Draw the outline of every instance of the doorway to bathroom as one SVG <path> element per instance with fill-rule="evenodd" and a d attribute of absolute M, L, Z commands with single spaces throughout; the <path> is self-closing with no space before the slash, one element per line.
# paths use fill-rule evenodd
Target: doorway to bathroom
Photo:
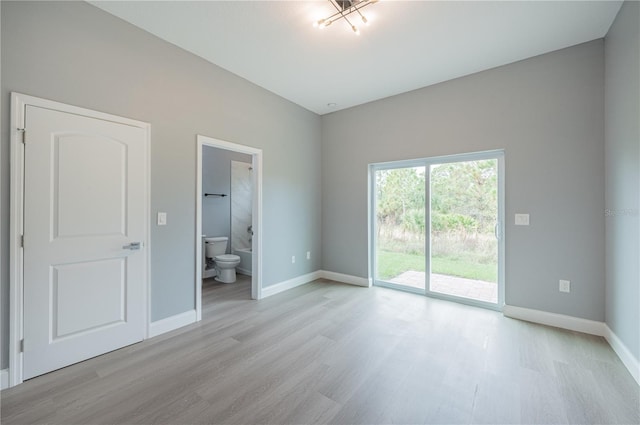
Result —
<path fill-rule="evenodd" d="M 204 136 L 198 134 L 197 141 L 196 229 L 195 236 L 196 265 L 195 296 L 197 320 L 201 320 L 203 307 L 203 280 L 208 287 L 221 286 L 233 287 L 234 292 L 246 287 L 247 296 L 253 299 L 261 299 L 261 288 L 262 264 L 261 260 L 262 212 L 262 150 Z M 221 264 L 212 263 L 213 248 L 217 243 L 216 250 L 235 264 L 235 281 L 230 284 L 231 271 L 220 271 Z"/>
<path fill-rule="evenodd" d="M 504 161 L 502 151 L 476 153 L 370 165 L 370 210 L 371 272 L 374 284 L 493 309 L 501 310 L 504 298 L 504 239 L 503 235 L 504 197 Z"/>

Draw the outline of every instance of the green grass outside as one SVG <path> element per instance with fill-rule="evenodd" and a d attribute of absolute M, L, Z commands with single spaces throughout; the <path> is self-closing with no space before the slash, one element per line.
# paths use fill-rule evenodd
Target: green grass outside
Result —
<path fill-rule="evenodd" d="M 453 257 L 440 257 L 434 256 L 431 261 L 431 268 L 433 273 L 454 276 L 491 282 L 497 282 L 497 269 L 496 265 L 477 263 L 462 259 Z M 406 271 L 425 271 L 425 257 L 420 255 L 394 252 L 379 250 L 377 260 L 378 276 L 379 279 L 390 279 Z"/>

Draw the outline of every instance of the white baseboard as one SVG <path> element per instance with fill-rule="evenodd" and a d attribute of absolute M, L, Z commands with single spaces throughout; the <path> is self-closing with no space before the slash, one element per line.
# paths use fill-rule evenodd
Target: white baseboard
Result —
<path fill-rule="evenodd" d="M 640 386 L 640 361 L 634 357 L 634 356 L 624 343 L 619 338 L 606 324 L 604 324 L 605 332 L 604 337 L 638 384 Z"/>
<path fill-rule="evenodd" d="M 299 286 L 309 283 L 321 277 L 319 271 L 315 271 L 310 273 L 293 278 L 279 283 L 262 288 L 262 298 L 266 298 L 293 288 Z"/>
<path fill-rule="evenodd" d="M 352 285 L 364 287 L 371 287 L 372 285 L 371 279 L 364 278 L 351 275 L 348 275 L 329 271 L 321 270 L 320 272 L 321 278 L 335 281 Z"/>
<path fill-rule="evenodd" d="M 151 323 L 149 327 L 149 333 L 148 337 L 151 338 L 162 334 L 196 322 L 196 310 L 194 309 L 163 319 Z"/>
<path fill-rule="evenodd" d="M 263 288 L 261 292 L 261 298 L 265 298 L 308 283 L 318 279 L 323 278 L 357 286 L 370 287 L 371 283 L 369 279 L 327 271 L 319 270 L 303 275 L 272 285 Z M 149 338 L 162 334 L 192 323 L 196 322 L 196 310 L 192 310 L 151 323 L 149 327 Z"/>
<path fill-rule="evenodd" d="M 262 290 L 262 299 L 313 281 L 321 278 L 363 287 L 370 287 L 371 283 L 370 279 L 364 278 L 333 272 L 323 270 L 319 270 L 289 280 L 265 287 Z"/>
<path fill-rule="evenodd" d="M 503 315 L 507 317 L 523 320 L 531 322 L 604 337 L 625 366 L 636 382 L 640 385 L 640 362 L 633 355 L 625 345 L 609 327 L 606 323 L 570 316 L 514 306 L 505 305 L 503 309 Z"/>
<path fill-rule="evenodd" d="M 1 370 L 0 371 L 0 389 L 3 390 L 9 387 L 9 376 L 8 369 L 3 369 Z"/>
<path fill-rule="evenodd" d="M 504 305 L 503 311 L 503 315 L 508 317 L 565 329 L 600 336 L 605 336 L 604 322 L 595 321 L 571 316 L 553 313 L 509 305 Z"/>

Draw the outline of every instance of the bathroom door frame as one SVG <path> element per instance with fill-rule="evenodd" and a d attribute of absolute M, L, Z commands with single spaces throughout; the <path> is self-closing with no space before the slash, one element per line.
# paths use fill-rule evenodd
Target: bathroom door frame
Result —
<path fill-rule="evenodd" d="M 196 217 L 195 240 L 195 292 L 196 320 L 200 321 L 202 317 L 202 201 L 203 197 L 202 182 L 202 160 L 204 147 L 212 147 L 245 154 L 251 155 L 253 172 L 252 177 L 253 181 L 252 218 L 252 227 L 253 231 L 252 244 L 252 285 L 251 295 L 252 299 L 258 300 L 262 298 L 262 173 L 263 153 L 261 149 L 255 148 L 202 135 L 197 135 L 196 193 Z"/>

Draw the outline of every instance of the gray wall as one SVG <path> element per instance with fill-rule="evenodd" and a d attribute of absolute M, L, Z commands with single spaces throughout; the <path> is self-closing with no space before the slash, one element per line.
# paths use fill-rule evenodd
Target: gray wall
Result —
<path fill-rule="evenodd" d="M 0 369 L 5 369 L 8 365 L 9 311 L 9 272 L 7 268 L 9 263 L 8 240 L 8 232 L 9 211 L 8 197 L 4 194 L 8 187 L 9 171 L 8 150 L 0 140 L 0 252 Z M 0 82 L 2 79 L 1 53 L 2 47 L 2 8 L 0 3 Z M 4 102 L 0 101 L 0 116 L 2 120 L 7 107 L 3 105 Z M 4 127 L 4 122 L 1 122 L 0 129 L 0 137 L 5 138 Z"/>
<path fill-rule="evenodd" d="M 605 89 L 603 40 L 595 41 L 329 115 L 322 118 L 83 2 L 0 2 L 2 43 L 0 177 L 1 204 L 0 285 L 2 300 L 1 368 L 7 367 L 8 311 L 9 92 L 15 91 L 151 122 L 151 223 L 157 211 L 168 211 L 168 227 L 151 227 L 152 318 L 156 320 L 193 309 L 196 133 L 264 149 L 264 285 L 270 285 L 319 269 L 367 277 L 367 167 L 368 163 L 503 148 L 506 156 L 507 214 L 506 303 L 596 320 L 605 320 L 605 224 L 603 210 L 633 212 L 607 217 L 607 323 L 638 358 L 638 216 L 638 142 L 638 3 L 625 3 L 606 41 L 607 87 L 606 204 L 605 199 Z M 514 227 L 513 213 L 530 212 L 531 227 Z M 558 293 L 558 279 L 572 280 L 571 294 Z M 313 260 L 290 263 L 291 254 L 302 260 L 309 249 Z"/>
<path fill-rule="evenodd" d="M 227 247 L 229 252 L 231 244 L 231 160 L 251 163 L 253 157 L 249 155 L 204 145 L 202 161 L 202 187 L 203 193 L 213 193 L 226 194 L 226 197 L 202 197 L 202 233 L 210 237 L 215 236 L 227 236 L 229 240 Z"/>
<path fill-rule="evenodd" d="M 320 120 L 318 116 L 251 83 L 124 22 L 84 2 L 2 2 L 2 70 L 1 80 L 2 124 L 1 163 L 2 234 L 1 287 L 2 303 L 2 368 L 7 367 L 8 279 L 8 225 L 9 133 L 8 129 L 10 92 L 14 91 L 140 120 L 151 123 L 151 283 L 151 302 L 152 320 L 156 321 L 194 308 L 195 244 L 196 133 L 264 149 L 263 180 L 264 286 L 271 285 L 319 269 L 320 263 Z M 155 215 L 159 210 L 168 212 L 168 226 L 155 227 Z M 291 254 L 302 259 L 309 249 L 313 258 L 291 264 Z"/>
<path fill-rule="evenodd" d="M 627 1 L 623 5 L 605 40 L 605 206 L 608 212 L 605 219 L 606 223 L 606 323 L 636 358 L 640 361 L 640 250 L 639 246 L 640 234 L 639 218 L 640 198 L 640 3 Z"/>
<path fill-rule="evenodd" d="M 368 277 L 367 243 L 367 164 L 371 163 L 505 148 L 506 182 L 506 304 L 602 321 L 604 317 L 604 74 L 603 40 L 591 42 L 357 107 L 322 116 L 322 177 L 323 269 L 363 277 Z M 531 213 L 530 227 L 513 226 L 515 212 Z M 571 279 L 571 294 L 558 293 L 558 279 Z"/>

